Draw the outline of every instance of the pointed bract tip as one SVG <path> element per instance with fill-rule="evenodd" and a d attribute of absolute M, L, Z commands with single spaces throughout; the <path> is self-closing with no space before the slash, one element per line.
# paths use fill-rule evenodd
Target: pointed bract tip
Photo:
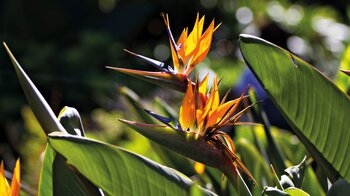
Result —
<path fill-rule="evenodd" d="M 5 42 L 3 42 L 4 48 L 5 46 L 6 51 L 10 57 L 11 61 L 15 64 L 19 64 L 18 63 L 16 59 L 12 53 L 8 46 Z"/>
<path fill-rule="evenodd" d="M 4 41 L 3 44 L 7 52 L 8 53 L 12 55 L 12 54 L 8 46 Z"/>
<path fill-rule="evenodd" d="M 349 76 L 350 76 L 350 70 L 348 70 L 340 69 L 340 71 L 344 73 Z"/>
<path fill-rule="evenodd" d="M 138 55 L 136 53 L 132 52 L 131 51 L 124 48 L 123 50 L 128 53 L 132 55 Z"/>

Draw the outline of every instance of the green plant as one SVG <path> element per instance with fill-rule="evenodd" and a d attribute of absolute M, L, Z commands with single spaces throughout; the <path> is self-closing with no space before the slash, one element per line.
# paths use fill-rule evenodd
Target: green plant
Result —
<path fill-rule="evenodd" d="M 270 126 L 254 95 L 253 89 L 249 94 L 253 104 L 247 104 L 239 112 L 238 107 L 248 100 L 244 91 L 238 99 L 227 101 L 227 94 L 220 99 L 218 87 L 219 80 L 215 77 L 212 87 L 208 89 L 208 75 L 201 80 L 191 78 L 190 73 L 198 63 L 204 59 L 209 50 L 213 34 L 218 26 L 214 27 L 214 21 L 203 34 L 204 18 L 197 17 L 194 28 L 188 36 L 186 28 L 176 43 L 170 30 L 169 19 L 163 15 L 169 37 L 173 61 L 173 66 L 167 66 L 162 62 L 131 52 L 131 54 L 151 64 L 161 70 L 160 72 L 149 72 L 117 68 L 111 68 L 124 73 L 138 77 L 149 82 L 185 93 L 178 115 L 164 102 L 158 102 L 158 109 L 164 113 L 157 114 L 147 110 L 133 92 L 125 88 L 119 89 L 129 104 L 128 108 L 136 114 L 141 122 L 118 119 L 123 123 L 153 141 L 152 145 L 162 161 L 178 170 L 164 166 L 149 159 L 119 147 L 87 138 L 78 112 L 75 108 L 65 107 L 57 118 L 39 91 L 21 67 L 6 45 L 5 47 L 11 59 L 26 97 L 34 113 L 45 133 L 48 141 L 41 171 L 39 195 L 69 194 L 84 195 L 199 195 L 261 194 L 294 195 L 323 195 L 329 190 L 323 186 L 327 178 L 334 184 L 330 191 L 344 193 L 349 187 L 348 182 L 350 178 L 349 159 L 346 155 L 350 150 L 348 145 L 340 145 L 349 143 L 350 134 L 347 130 L 350 120 L 346 113 L 350 108 L 349 98 L 332 82 L 309 65 L 289 52 L 261 39 L 247 35 L 240 35 L 240 48 L 246 61 L 291 125 L 294 131 L 307 150 L 297 141 L 296 145 L 292 134 L 282 132 L 278 129 Z M 253 107 L 262 121 L 263 127 L 259 124 L 237 121 Z M 319 169 L 328 178 L 323 177 L 310 166 L 314 159 Z M 308 152 L 313 158 L 294 166 Z M 204 164 L 206 168 L 194 168 L 195 163 L 187 158 Z M 276 173 L 269 170 L 269 163 L 277 167 Z M 291 155 L 291 149 L 300 152 L 298 157 Z M 236 145 L 231 139 L 234 126 Z M 220 177 L 223 172 L 230 182 Z M 191 175 L 194 181 L 183 174 Z M 323 187 L 314 190 L 311 186 Z M 210 184 L 209 189 L 203 187 Z M 157 120 L 161 125 L 156 124 Z"/>

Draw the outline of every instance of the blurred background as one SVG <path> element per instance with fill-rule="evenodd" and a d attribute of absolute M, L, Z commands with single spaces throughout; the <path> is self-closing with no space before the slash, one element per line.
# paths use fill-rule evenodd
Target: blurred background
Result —
<path fill-rule="evenodd" d="M 171 64 L 168 39 L 160 13 L 164 12 L 169 14 L 171 28 L 175 38 L 178 38 L 183 28 L 188 27 L 192 29 L 197 13 L 201 16 L 205 14 L 205 27 L 214 19 L 216 24 L 222 23 L 219 29 L 215 32 L 210 52 L 205 60 L 199 65 L 201 72 L 214 73 L 223 77 L 220 88 L 222 94 L 232 87 L 231 97 L 239 95 L 248 82 L 255 85 L 260 99 L 265 100 L 265 109 L 270 110 L 268 98 L 257 86 L 255 79 L 245 66 L 238 48 L 238 34 L 245 33 L 256 35 L 287 49 L 309 62 L 331 78 L 335 77 L 343 54 L 350 39 L 350 5 L 347 1 L 337 0 L 332 1 L 320 0 L 297 1 L 293 0 L 270 1 L 264 0 L 257 1 L 249 0 L 180 0 L 176 1 L 116 0 L 55 1 L 51 0 L 0 0 L 0 40 L 6 42 L 22 66 L 42 93 L 56 114 L 65 106 L 75 107 L 81 113 L 87 136 L 121 146 L 161 162 L 153 152 L 147 140 L 117 122 L 116 117 L 135 120 L 118 91 L 119 87 L 126 86 L 141 95 L 141 100 L 149 109 L 153 108 L 154 99 L 158 96 L 177 111 L 181 100 L 181 94 L 152 85 L 105 68 L 106 65 L 144 70 L 155 70 L 152 66 L 146 64 L 123 52 L 124 48 Z M 12 171 L 16 158 L 21 157 L 23 177 L 23 182 L 36 191 L 40 169 L 40 156 L 45 147 L 46 141 L 45 136 L 28 106 L 12 65 L 3 47 L 0 47 L 0 159 L 5 161 L 6 169 Z M 289 128 L 273 109 L 268 114 L 272 115 L 272 125 L 286 129 Z"/>

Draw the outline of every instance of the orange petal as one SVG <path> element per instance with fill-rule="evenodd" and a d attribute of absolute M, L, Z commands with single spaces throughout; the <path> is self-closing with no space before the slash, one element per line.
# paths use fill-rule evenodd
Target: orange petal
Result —
<path fill-rule="evenodd" d="M 196 21 L 194 25 L 193 29 L 186 40 L 186 48 L 185 55 L 189 55 L 192 51 L 194 51 L 197 46 L 197 43 L 199 39 L 198 34 L 201 29 L 199 26 L 199 14 L 197 14 Z M 203 17 L 201 20 L 202 21 Z"/>
<path fill-rule="evenodd" d="M 211 45 L 213 33 L 214 33 L 214 21 L 212 21 L 210 25 L 207 29 L 203 35 L 200 40 L 199 47 L 198 47 L 199 49 L 195 57 L 193 62 L 196 64 L 200 63 L 206 56 L 209 51 Z"/>
<path fill-rule="evenodd" d="M 216 110 L 218 106 L 220 101 L 219 98 L 218 90 L 217 85 L 217 79 L 215 76 L 214 81 L 213 88 L 208 100 L 207 104 L 206 104 L 204 113 L 201 120 L 202 120 L 208 116 L 211 111 L 215 111 Z"/>
<path fill-rule="evenodd" d="M 16 162 L 16 165 L 14 170 L 12 179 L 11 183 L 11 187 L 10 194 L 12 196 L 18 196 L 20 192 L 20 162 L 19 158 Z"/>
<path fill-rule="evenodd" d="M 214 83 L 213 90 L 211 94 L 211 95 L 213 99 L 213 104 L 211 110 L 212 112 L 216 110 L 219 106 L 220 102 L 220 98 L 218 88 L 218 81 L 216 77 L 214 79 Z"/>
<path fill-rule="evenodd" d="M 10 187 L 4 174 L 4 165 L 3 161 L 1 161 L 0 172 L 0 194 L 1 196 L 4 195 L 8 195 L 10 191 Z"/>
<path fill-rule="evenodd" d="M 206 96 L 207 90 L 208 78 L 208 74 L 205 75 L 205 76 L 199 84 L 198 92 L 203 95 Z"/>
<path fill-rule="evenodd" d="M 229 109 L 233 107 L 232 106 L 237 102 L 235 100 L 231 100 L 231 101 L 225 103 L 221 105 L 212 113 L 208 119 L 206 127 L 208 128 L 209 127 L 214 125 L 220 121 L 224 120 L 226 120 L 222 118 L 227 118 L 231 116 L 230 114 L 227 114 Z"/>
<path fill-rule="evenodd" d="M 187 90 L 183 99 L 182 106 L 181 104 L 179 115 L 179 121 L 181 126 L 183 130 L 193 129 L 196 119 L 196 110 L 195 112 L 196 107 L 195 98 L 193 90 L 192 83 L 190 82 L 187 87 Z"/>
<path fill-rule="evenodd" d="M 174 65 L 175 71 L 178 73 L 182 73 L 182 71 L 183 73 L 182 68 L 180 68 L 180 64 L 177 56 L 176 51 L 172 45 L 171 43 L 170 45 L 172 58 L 173 62 L 173 67 Z"/>
<path fill-rule="evenodd" d="M 212 38 L 214 31 L 214 19 L 212 22 L 205 32 L 196 43 L 196 47 L 193 51 L 192 50 L 190 55 L 193 56 L 192 62 L 189 65 L 186 69 L 185 74 L 189 74 L 195 67 L 198 64 L 202 61 L 204 60 L 204 59 L 207 55 L 210 49 Z"/>

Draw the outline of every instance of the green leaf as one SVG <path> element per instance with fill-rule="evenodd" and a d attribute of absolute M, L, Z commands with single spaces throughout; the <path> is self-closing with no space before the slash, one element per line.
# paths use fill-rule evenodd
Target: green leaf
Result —
<path fill-rule="evenodd" d="M 176 121 L 178 120 L 178 116 L 177 112 L 176 112 L 164 101 L 159 97 L 156 97 L 155 100 L 155 102 L 158 107 L 165 115 L 171 119 L 171 120 Z"/>
<path fill-rule="evenodd" d="M 259 185 L 267 185 L 265 184 L 271 185 L 274 181 L 273 176 L 268 165 L 269 164 L 264 161 L 264 159 L 261 154 L 254 145 L 244 138 L 239 138 L 236 143 L 235 146 L 236 144 L 237 153 L 240 155 L 241 159 L 245 164 L 249 171 L 252 171 L 253 176 L 258 176 L 257 180 Z"/>
<path fill-rule="evenodd" d="M 135 115 L 138 119 L 139 120 L 146 123 L 150 123 L 150 124 L 155 122 L 153 118 L 147 113 L 145 111 L 143 106 L 142 106 L 140 98 L 135 92 L 128 88 L 124 86 L 123 86 L 119 88 L 118 91 L 122 96 L 125 100 L 125 103 L 130 114 L 131 113 Z"/>
<path fill-rule="evenodd" d="M 350 182 L 350 156 L 347 155 L 350 150 L 350 145 L 344 145 L 350 143 L 350 117 L 348 113 L 350 110 L 350 105 L 349 98 L 326 77 L 307 63 L 283 49 L 273 44 L 259 38 L 248 35 L 241 35 L 239 45 L 245 60 L 264 88 L 271 96 L 273 100 L 288 120 L 295 133 L 304 144 L 316 161 L 326 172 L 332 182 L 339 178 L 339 174 Z"/>
<path fill-rule="evenodd" d="M 294 187 L 291 187 L 284 190 L 287 194 L 288 192 L 288 195 L 293 196 L 309 196 L 309 194 L 302 190 Z"/>
<path fill-rule="evenodd" d="M 63 157 L 55 152 L 53 148 L 49 145 L 47 145 L 41 171 L 38 195 L 48 196 L 51 195 L 101 195 L 97 187 L 94 186 L 87 180 L 82 176 L 81 176 L 75 171 L 67 165 Z"/>
<path fill-rule="evenodd" d="M 41 169 L 39 185 L 38 195 L 49 196 L 53 195 L 53 189 L 52 170 L 52 166 L 55 155 L 55 152 L 48 144 L 44 152 L 44 156 L 42 165 Z"/>
<path fill-rule="evenodd" d="M 58 121 L 55 115 L 50 107 L 44 98 L 31 80 L 19 64 L 5 43 L 3 43 L 6 50 L 12 62 L 17 74 L 19 80 L 28 102 L 33 112 L 46 134 L 56 131 L 66 132 L 62 125 Z"/>
<path fill-rule="evenodd" d="M 253 107 L 258 117 L 264 126 L 263 127 L 267 140 L 267 147 L 266 151 L 269 152 L 269 157 L 268 157 L 271 162 L 271 164 L 275 167 L 276 171 L 277 174 L 281 175 L 283 171 L 286 167 L 285 163 L 284 163 L 286 159 L 281 149 L 281 148 L 272 136 L 270 127 L 271 127 L 270 123 L 264 110 L 263 111 L 259 104 L 257 104 Z M 254 103 L 258 102 L 257 97 L 254 88 L 249 89 L 249 97 L 252 101 Z"/>
<path fill-rule="evenodd" d="M 72 166 L 82 175 L 98 186 L 108 195 L 187 195 L 190 191 L 192 186 L 196 186 L 191 180 L 175 170 L 156 163 L 148 159 L 117 147 L 96 141 L 80 137 L 63 134 L 58 132 L 49 135 L 49 144 L 66 159 L 67 163 Z M 201 192 L 206 195 L 215 195 L 215 194 L 200 187 Z"/>

